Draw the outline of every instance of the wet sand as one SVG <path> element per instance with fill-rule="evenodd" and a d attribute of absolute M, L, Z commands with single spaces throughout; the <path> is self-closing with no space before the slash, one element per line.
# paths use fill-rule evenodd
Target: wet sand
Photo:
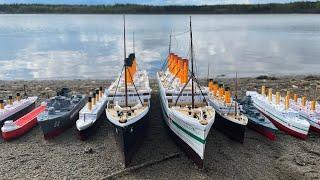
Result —
<path fill-rule="evenodd" d="M 116 179 L 320 179 L 320 136 L 312 131 L 305 142 L 278 131 L 276 141 L 271 141 L 247 127 L 244 145 L 230 140 L 222 134 L 212 129 L 207 140 L 204 169 L 198 169 L 175 144 L 167 133 L 161 115 L 156 82 L 152 80 L 152 89 L 153 87 L 150 127 L 145 141 L 132 161 L 131 167 L 147 164 L 141 168 L 111 176 Z M 0 179 L 49 179 L 53 178 L 62 179 L 101 179 L 125 169 L 120 160 L 120 155 L 117 150 L 112 131 L 105 119 L 101 119 L 97 132 L 86 141 L 78 140 L 75 127 L 68 130 L 56 138 L 49 140 L 44 140 L 39 125 L 22 137 L 6 143 L 0 138 Z M 22 93 L 24 83 L 28 85 L 28 96 L 35 95 L 40 97 L 39 103 L 48 96 L 54 95 L 56 89 L 66 86 L 75 91 L 86 93 L 95 88 L 109 85 L 108 81 L 94 80 L 46 81 L 0 81 L 0 98 L 5 97 L 10 94 Z M 257 90 L 263 84 L 277 89 L 290 90 L 301 95 L 305 90 L 294 87 L 313 87 L 320 82 L 320 77 L 310 77 L 299 76 L 295 77 L 280 77 L 276 80 L 258 80 L 254 78 L 239 78 L 239 97 L 243 96 L 246 90 Z M 223 79 L 227 84 L 232 83 L 231 88 L 233 88 L 233 79 Z M 92 153 L 86 152 L 92 147 Z M 172 156 L 173 157 L 162 161 L 160 160 Z M 147 165 L 150 162 L 156 162 L 151 165 Z M 283 96 L 286 91 L 282 91 Z"/>

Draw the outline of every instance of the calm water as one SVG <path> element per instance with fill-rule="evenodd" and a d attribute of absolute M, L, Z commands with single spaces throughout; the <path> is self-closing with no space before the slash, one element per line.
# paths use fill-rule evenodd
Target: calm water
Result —
<path fill-rule="evenodd" d="M 116 76 L 121 69 L 123 57 L 122 15 L 0 15 L 0 79 L 34 79 L 87 78 L 110 78 Z M 262 74 L 302 74 L 319 73 L 320 65 L 320 15 L 193 15 L 194 47 L 198 75 L 205 77 L 207 73 L 208 62 L 211 68 L 211 74 L 233 76 L 236 70 L 240 76 L 254 76 Z M 149 71 L 152 77 L 160 67 L 168 52 L 168 43 L 171 29 L 174 35 L 172 42 L 172 51 L 177 52 L 184 57 L 189 57 L 189 34 L 185 33 L 188 29 L 188 15 L 128 15 L 127 20 L 127 53 L 132 52 L 132 34 L 135 33 L 135 50 L 139 65 Z"/>

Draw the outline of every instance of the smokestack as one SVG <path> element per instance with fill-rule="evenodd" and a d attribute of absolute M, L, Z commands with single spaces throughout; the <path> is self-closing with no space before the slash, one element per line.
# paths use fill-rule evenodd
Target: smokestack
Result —
<path fill-rule="evenodd" d="M 96 102 L 98 102 L 100 98 L 100 96 L 99 89 L 98 89 L 94 92 L 96 92 Z"/>
<path fill-rule="evenodd" d="M 265 86 L 263 85 L 261 89 L 261 93 L 264 97 L 266 95 L 265 92 Z"/>
<path fill-rule="evenodd" d="M 287 95 L 285 98 L 285 108 L 286 110 L 289 109 L 289 103 L 290 97 Z"/>
<path fill-rule="evenodd" d="M 294 102 L 297 103 L 298 102 L 298 98 L 297 94 L 294 94 Z"/>
<path fill-rule="evenodd" d="M 20 101 L 21 99 L 20 93 L 18 93 L 16 94 L 17 98 L 16 96 L 17 101 Z"/>
<path fill-rule="evenodd" d="M 4 103 L 3 99 L 0 99 L 0 109 L 4 109 Z"/>
<path fill-rule="evenodd" d="M 218 82 L 216 81 L 214 82 L 213 83 L 213 90 L 214 96 L 217 96 L 218 88 Z"/>
<path fill-rule="evenodd" d="M 101 99 L 103 95 L 103 89 L 101 85 L 99 88 L 99 95 Z"/>
<path fill-rule="evenodd" d="M 212 92 L 213 90 L 213 79 L 209 79 L 208 88 L 209 86 L 209 91 Z"/>
<path fill-rule="evenodd" d="M 96 95 L 93 91 L 92 98 L 92 104 L 93 106 L 96 105 Z"/>
<path fill-rule="evenodd" d="M 90 112 L 92 109 L 92 97 L 88 97 L 88 108 Z"/>
<path fill-rule="evenodd" d="M 316 107 L 316 102 L 317 101 L 313 100 L 311 102 L 311 111 L 315 111 Z"/>
<path fill-rule="evenodd" d="M 281 96 L 280 97 L 280 92 L 276 92 L 276 103 L 277 105 L 280 104 L 280 100 Z"/>
<path fill-rule="evenodd" d="M 303 107 L 307 106 L 306 105 L 306 96 L 303 96 L 302 98 L 302 102 L 301 102 Z"/>
<path fill-rule="evenodd" d="M 9 105 L 13 105 L 13 98 L 10 94 L 9 99 Z"/>
<path fill-rule="evenodd" d="M 230 102 L 231 104 L 231 100 L 230 89 L 231 88 L 227 87 L 225 89 L 225 103 L 229 104 Z"/>
<path fill-rule="evenodd" d="M 272 101 L 272 88 L 269 88 L 268 91 L 268 99 L 271 103 Z"/>
<path fill-rule="evenodd" d="M 287 91 L 287 95 L 289 98 L 290 99 L 291 98 L 291 94 L 290 91 Z"/>

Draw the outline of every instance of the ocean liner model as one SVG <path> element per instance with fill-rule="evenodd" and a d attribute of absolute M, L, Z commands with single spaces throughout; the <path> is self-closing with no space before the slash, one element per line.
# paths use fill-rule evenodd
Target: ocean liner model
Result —
<path fill-rule="evenodd" d="M 284 103 L 281 99 L 280 92 L 277 92 L 275 96 L 272 94 L 272 90 L 270 87 L 268 90 L 268 96 L 266 96 L 265 91 L 265 86 L 262 86 L 261 95 L 255 91 L 246 91 L 246 95 L 251 97 L 254 106 L 265 116 L 279 129 L 291 135 L 306 140 L 310 125 L 307 120 L 300 117 L 298 112 L 290 108 L 290 97 L 287 95 L 284 99 Z"/>
<path fill-rule="evenodd" d="M 208 92 L 198 83 L 194 73 L 192 31 L 191 18 L 190 16 L 190 24 L 191 68 L 191 72 L 189 72 L 189 60 L 180 58 L 175 54 L 170 52 L 171 41 L 169 47 L 169 54 L 167 59 L 165 68 L 157 73 L 157 79 L 159 86 L 160 99 L 164 120 L 168 128 L 171 135 L 176 142 L 196 164 L 199 168 L 203 167 L 204 156 L 207 136 L 209 133 L 215 118 L 215 112 L 213 108 L 207 104 L 206 97 L 208 96 Z M 171 34 L 170 36 L 170 42 L 171 40 Z"/>
<path fill-rule="evenodd" d="M 241 111 L 248 117 L 248 124 L 247 126 L 252 129 L 263 135 L 272 141 L 276 139 L 276 135 L 275 133 L 278 129 L 274 126 L 272 122 L 258 111 L 254 106 L 250 96 L 247 96 L 240 100 L 241 107 Z"/>
<path fill-rule="evenodd" d="M 103 92 L 102 87 L 101 87 L 91 94 L 93 96 L 88 98 L 88 103 L 80 110 L 79 114 L 79 118 L 76 122 L 76 126 L 79 133 L 79 136 L 81 140 L 85 140 L 91 133 L 95 131 L 98 124 L 98 122 L 97 122 L 101 116 L 101 115 L 105 116 L 105 108 L 107 103 L 107 99 L 105 94 Z"/>
<path fill-rule="evenodd" d="M 44 104 L 46 103 L 42 104 L 38 107 L 33 110 L 22 117 L 15 121 L 11 120 L 6 121 L 1 129 L 2 131 L 2 135 L 3 139 L 7 141 L 13 139 L 17 138 L 21 136 L 30 131 L 33 127 L 37 125 L 37 116 L 42 112 L 45 110 L 46 104 Z"/>
<path fill-rule="evenodd" d="M 107 95 L 107 102 L 106 115 L 108 122 L 112 125 L 117 143 L 122 155 L 125 167 L 128 166 L 133 156 L 143 141 L 148 128 L 150 103 L 151 94 L 151 89 L 149 85 L 148 73 L 145 71 L 138 70 L 135 54 L 130 54 L 128 58 L 126 57 L 125 16 L 124 18 L 124 64 L 121 73 L 105 92 Z"/>
<path fill-rule="evenodd" d="M 2 127 L 5 121 L 11 120 L 14 121 L 18 119 L 34 109 L 35 107 L 35 101 L 39 98 L 37 97 L 29 97 L 22 99 L 20 95 L 20 93 L 17 93 L 16 101 L 15 99 L 14 101 L 12 96 L 9 96 L 8 101 L 0 100 L 0 127 Z"/>
<path fill-rule="evenodd" d="M 79 95 L 75 95 L 69 96 L 69 89 L 64 88 L 59 92 L 58 92 L 56 96 L 46 100 L 46 109 L 39 115 L 37 119 L 40 126 L 43 132 L 45 139 L 54 137 L 58 135 L 75 124 L 76 119 L 78 119 L 79 111 L 84 107 L 87 98 L 83 95 L 77 94 Z"/>
<path fill-rule="evenodd" d="M 310 129 L 316 132 L 320 133 L 320 107 L 316 100 L 308 101 L 307 100 L 306 96 L 301 97 L 303 98 L 298 98 L 298 97 L 295 93 L 292 100 L 291 98 L 290 101 L 290 105 L 292 108 L 293 109 L 299 112 L 300 117 L 301 117 L 307 120 L 310 124 Z"/>
<path fill-rule="evenodd" d="M 216 113 L 216 117 L 214 125 L 214 128 L 227 135 L 231 139 L 243 143 L 244 141 L 245 132 L 246 126 L 248 122 L 248 118 L 240 112 L 240 109 L 237 100 L 237 94 L 234 101 L 231 97 L 230 88 L 228 87 L 224 88 L 222 83 L 218 85 L 218 82 L 213 82 L 213 78 L 209 80 L 208 88 L 210 92 L 208 100 L 210 105 L 214 108 Z"/>

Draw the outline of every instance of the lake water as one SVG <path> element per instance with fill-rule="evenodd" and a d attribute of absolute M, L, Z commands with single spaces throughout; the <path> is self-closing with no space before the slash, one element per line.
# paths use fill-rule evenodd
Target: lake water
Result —
<path fill-rule="evenodd" d="M 0 15 L 0 79 L 51 79 L 96 78 L 101 79 L 115 77 L 121 69 L 123 62 L 123 26 L 122 15 Z M 240 76 L 256 76 L 262 74 L 319 74 L 320 64 L 320 15 L 193 15 L 193 23 L 194 49 L 198 76 L 206 77 L 209 63 L 210 65 L 210 73 L 216 75 L 224 74 L 228 76 L 234 76 L 236 70 Z M 152 77 L 161 66 L 168 53 L 169 33 L 173 31 L 172 46 L 172 51 L 177 53 L 184 57 L 189 57 L 189 42 L 188 25 L 189 17 L 185 15 L 128 15 L 126 19 L 127 23 L 127 53 L 133 52 L 132 39 L 132 34 L 135 33 L 135 50 L 139 67 L 147 69 Z"/>

